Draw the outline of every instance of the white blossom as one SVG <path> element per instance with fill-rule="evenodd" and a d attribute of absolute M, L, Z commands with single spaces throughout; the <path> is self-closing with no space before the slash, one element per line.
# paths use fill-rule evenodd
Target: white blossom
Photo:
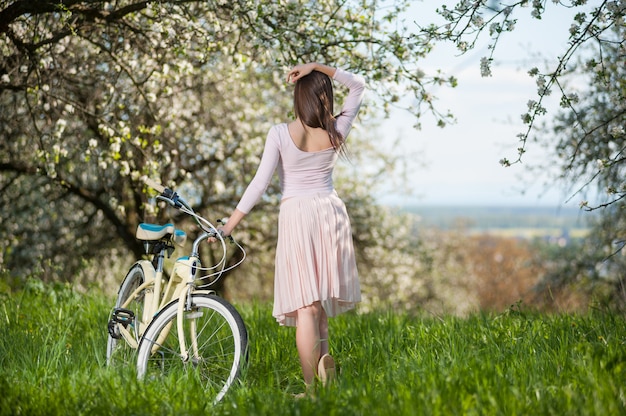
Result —
<path fill-rule="evenodd" d="M 484 24 L 484 19 L 479 15 L 474 15 L 472 18 L 472 24 L 477 27 L 482 27 Z"/>
<path fill-rule="evenodd" d="M 510 32 L 514 30 L 516 22 L 513 20 L 507 20 L 505 23 L 505 30 L 506 30 Z"/>
<path fill-rule="evenodd" d="M 129 162 L 125 160 L 124 160 L 119 164 L 121 165 L 120 174 L 123 176 L 128 176 L 130 173 L 130 169 Z"/>
<path fill-rule="evenodd" d="M 537 85 L 539 94 L 542 94 L 545 90 L 546 84 L 546 80 L 545 76 L 541 75 L 540 75 L 537 77 L 536 84 Z"/>
<path fill-rule="evenodd" d="M 226 188 L 225 184 L 221 181 L 220 180 L 216 180 L 214 184 L 215 193 L 218 194 L 216 195 L 222 194 L 225 192 Z"/>
<path fill-rule="evenodd" d="M 117 154 L 120 152 L 121 148 L 121 139 L 118 137 L 114 137 L 116 138 L 113 138 L 110 144 L 109 149 L 112 154 Z"/>
<path fill-rule="evenodd" d="M 614 125 L 616 126 L 612 126 L 609 130 L 609 134 L 614 138 L 617 138 L 624 135 L 625 133 L 625 127 L 622 125 Z"/>
<path fill-rule="evenodd" d="M 481 76 L 485 77 L 490 76 L 492 75 L 491 68 L 490 69 L 491 60 L 490 58 L 482 57 L 480 61 L 480 66 Z"/>

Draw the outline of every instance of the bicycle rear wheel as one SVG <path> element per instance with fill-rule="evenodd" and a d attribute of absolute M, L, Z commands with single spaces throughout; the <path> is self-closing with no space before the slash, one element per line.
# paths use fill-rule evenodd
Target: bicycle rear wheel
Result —
<path fill-rule="evenodd" d="M 107 365 L 112 366 L 126 366 L 134 364 L 139 338 L 143 328 L 141 322 L 143 314 L 145 300 L 147 289 L 139 291 L 131 300 L 134 292 L 145 282 L 145 275 L 143 269 L 140 264 L 135 264 L 129 271 L 122 283 L 120 287 L 114 308 L 111 313 L 108 325 L 107 360 Z"/>
<path fill-rule="evenodd" d="M 147 329 L 140 343 L 137 358 L 138 378 L 154 378 L 178 371 L 194 373 L 214 403 L 222 399 L 239 375 L 242 368 L 247 361 L 247 332 L 242 318 L 235 308 L 223 299 L 214 295 L 206 294 L 192 294 L 191 299 L 191 309 L 184 312 L 183 321 L 184 344 L 188 351 L 187 357 L 182 357 L 177 316 L 179 301 L 172 302 L 157 315 Z"/>

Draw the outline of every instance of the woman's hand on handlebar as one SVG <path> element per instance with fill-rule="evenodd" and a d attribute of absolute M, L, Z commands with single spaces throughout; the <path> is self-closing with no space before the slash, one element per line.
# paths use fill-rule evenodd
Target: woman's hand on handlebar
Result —
<path fill-rule="evenodd" d="M 221 235 L 222 239 L 225 238 L 230 237 L 230 233 L 228 233 L 225 231 L 223 226 L 219 226 L 221 227 L 217 227 L 217 232 Z M 210 243 L 216 242 L 218 239 L 217 235 L 213 234 L 213 236 L 209 236 L 206 240 Z"/>
<path fill-rule="evenodd" d="M 222 237 L 230 237 L 233 230 L 236 227 L 246 214 L 237 209 L 235 209 L 231 215 L 226 221 L 222 220 L 223 225 L 217 227 L 218 231 L 221 232 Z M 214 242 L 218 239 L 215 237 L 210 237 L 206 240 L 210 242 Z"/>

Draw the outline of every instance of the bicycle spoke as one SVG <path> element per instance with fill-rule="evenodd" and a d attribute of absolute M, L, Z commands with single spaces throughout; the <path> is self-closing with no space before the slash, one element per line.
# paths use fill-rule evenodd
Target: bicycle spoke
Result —
<path fill-rule="evenodd" d="M 188 351 L 185 358 L 181 352 L 177 314 L 177 304 L 172 304 L 159 314 L 147 330 L 139 348 L 138 369 L 140 377 L 146 376 L 151 377 L 169 374 L 179 368 L 187 374 L 195 374 L 208 391 L 213 392 L 217 401 L 223 396 L 239 373 L 240 366 L 245 360 L 244 353 L 247 347 L 247 334 L 241 318 L 235 310 L 223 300 L 211 295 L 193 295 L 194 310 L 185 313 L 185 319 L 181 320 L 184 327 L 181 332 L 184 336 L 183 344 Z"/>

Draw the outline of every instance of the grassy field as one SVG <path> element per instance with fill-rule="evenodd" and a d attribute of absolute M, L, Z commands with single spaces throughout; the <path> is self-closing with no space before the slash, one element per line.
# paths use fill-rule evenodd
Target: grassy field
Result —
<path fill-rule="evenodd" d="M 212 414 L 221 415 L 604 415 L 626 415 L 626 321 L 624 317 L 598 308 L 584 315 L 538 315 L 516 307 L 497 315 L 476 314 L 466 318 L 423 316 L 412 317 L 388 312 L 344 315 L 331 321 L 331 349 L 341 366 L 339 382 L 312 398 L 296 400 L 292 395 L 302 391 L 293 330 L 279 327 L 273 322 L 270 305 L 238 305 L 247 324 L 250 337 L 250 361 L 241 383 L 230 391 L 222 403 L 213 408 L 194 381 L 181 374 L 164 380 L 140 382 L 135 380 L 133 369 L 113 370 L 105 367 L 106 327 L 111 300 L 99 294 L 81 295 L 69 289 L 32 285 L 27 291 L 0 297 L 0 411 L 2 415 L 178 415 Z"/>

